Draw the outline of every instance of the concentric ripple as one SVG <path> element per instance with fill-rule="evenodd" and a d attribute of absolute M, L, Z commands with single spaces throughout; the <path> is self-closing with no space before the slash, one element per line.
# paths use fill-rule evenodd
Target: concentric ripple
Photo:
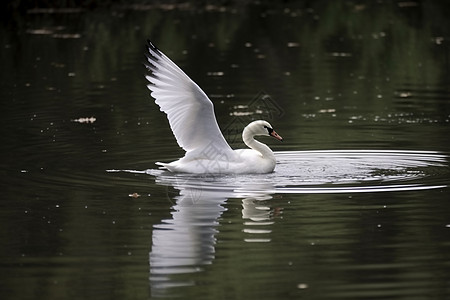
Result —
<path fill-rule="evenodd" d="M 211 174 L 202 175 L 174 174 L 157 170 L 147 170 L 146 173 L 156 176 L 156 183 L 173 186 L 178 189 L 192 189 L 217 190 L 229 197 L 239 197 L 258 194 L 287 193 L 356 193 L 400 191 L 434 189 L 447 187 L 449 171 L 448 156 L 442 153 L 433 151 L 373 150 L 330 150 L 326 151 L 288 151 L 276 152 L 277 162 L 275 173 L 259 175 L 230 175 L 222 176 Z"/>

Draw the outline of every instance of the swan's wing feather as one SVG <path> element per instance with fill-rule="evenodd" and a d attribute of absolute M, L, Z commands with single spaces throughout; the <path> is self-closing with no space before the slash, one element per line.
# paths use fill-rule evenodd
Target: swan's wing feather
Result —
<path fill-rule="evenodd" d="M 183 148 L 188 154 L 193 153 L 211 158 L 217 158 L 218 155 L 226 155 L 230 154 L 232 150 L 221 133 L 215 117 L 213 104 L 207 96 L 196 83 L 191 80 L 181 69 L 148 40 L 148 47 L 147 59 L 145 66 L 152 72 L 145 78 L 150 82 L 147 86 L 151 92 L 152 97 L 155 99 L 155 103 L 159 105 L 161 110 L 166 113 L 171 128 L 179 146 Z"/>

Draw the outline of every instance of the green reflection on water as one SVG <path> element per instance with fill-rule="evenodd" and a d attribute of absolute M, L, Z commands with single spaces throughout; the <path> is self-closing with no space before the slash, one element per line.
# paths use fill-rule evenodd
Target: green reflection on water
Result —
<path fill-rule="evenodd" d="M 361 148 L 395 148 L 448 151 L 449 87 L 449 35 L 448 5 L 424 1 L 412 7 L 400 7 L 398 2 L 370 3 L 316 1 L 309 5 L 299 1 L 284 5 L 248 5 L 209 10 L 195 7 L 170 9 L 154 6 L 139 10 L 116 8 L 68 14 L 30 14 L 15 16 L 3 21 L 0 30 L 2 124 L 1 171 L 4 190 L 0 222 L 2 240 L 7 241 L 0 249 L 3 265 L 1 295 L 7 298 L 45 297 L 50 298 L 148 298 L 148 256 L 151 246 L 152 225 L 171 217 L 167 190 L 154 184 L 148 176 L 105 175 L 104 171 L 113 168 L 147 169 L 155 161 L 181 156 L 163 115 L 152 102 L 145 86 L 143 62 L 145 39 L 150 38 L 213 97 L 220 124 L 228 124 L 235 105 L 247 105 L 263 90 L 284 110 L 283 116 L 273 122 L 285 140 L 282 150 Z M 448 247 L 447 190 L 391 196 L 387 194 L 360 196 L 354 202 L 345 195 L 291 195 L 267 204 L 273 211 L 282 206 L 285 216 L 276 216 L 270 243 L 246 244 L 240 201 L 226 204 L 227 211 L 219 220 L 215 262 L 204 272 L 192 276 L 201 287 L 195 286 L 187 291 L 194 298 L 251 298 L 256 296 L 276 299 L 308 293 L 317 298 L 335 297 L 346 299 L 348 295 L 399 297 L 411 295 L 448 297 Z M 93 124 L 80 124 L 71 120 L 93 116 L 97 119 Z M 381 203 L 395 207 L 380 217 L 377 211 Z M 136 199 L 127 196 L 138 191 L 142 196 Z M 394 286 L 382 280 L 389 274 Z M 304 291 L 297 287 L 302 282 L 309 285 Z M 329 289 L 324 297 L 321 291 L 324 286 Z M 369 280 L 380 285 L 365 284 Z"/>

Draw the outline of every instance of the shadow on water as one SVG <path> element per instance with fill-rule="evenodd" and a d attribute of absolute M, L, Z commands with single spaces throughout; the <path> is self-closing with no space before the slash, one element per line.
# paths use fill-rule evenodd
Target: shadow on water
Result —
<path fill-rule="evenodd" d="M 448 182 L 448 156 L 442 153 L 430 151 L 329 150 L 331 151 L 288 151 L 276 152 L 278 164 L 274 173 L 261 175 L 233 175 L 217 176 L 211 174 L 205 175 L 175 174 L 159 170 L 134 171 L 130 170 L 125 172 L 149 174 L 155 176 L 155 183 L 175 189 L 175 194 L 168 193 L 168 197 L 172 204 L 172 217 L 164 220 L 153 227 L 152 248 L 150 255 L 150 283 L 153 296 L 174 296 L 172 288 L 178 288 L 197 284 L 194 279 L 182 277 L 181 275 L 202 272 L 206 266 L 212 264 L 215 257 L 216 236 L 218 232 L 219 220 L 226 209 L 225 204 L 229 198 L 242 198 L 242 219 L 247 220 L 246 224 L 257 225 L 271 225 L 274 211 L 263 202 L 272 199 L 275 194 L 314 194 L 396 192 L 447 188 Z M 271 232 L 270 228 L 260 229 L 256 226 L 244 229 L 250 236 L 245 242 L 271 242 L 260 233 Z"/>

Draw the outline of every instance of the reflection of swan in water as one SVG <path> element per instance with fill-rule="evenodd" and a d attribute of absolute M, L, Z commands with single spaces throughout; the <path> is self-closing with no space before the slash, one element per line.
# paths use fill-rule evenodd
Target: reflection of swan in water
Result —
<path fill-rule="evenodd" d="M 214 258 L 214 249 L 217 220 L 221 215 L 225 209 L 223 205 L 227 199 L 219 194 L 208 191 L 203 191 L 189 188 L 187 189 L 180 189 L 180 195 L 174 198 L 176 202 L 173 207 L 172 218 L 163 220 L 162 223 L 154 227 L 152 239 L 152 249 L 150 255 L 150 280 L 153 296 L 163 294 L 167 288 L 177 286 L 191 284 L 188 282 L 178 282 L 171 278 L 171 275 L 198 272 L 202 266 L 210 264 Z"/>
<path fill-rule="evenodd" d="M 149 259 L 150 263 L 150 283 L 153 296 L 163 296 L 170 292 L 171 287 L 191 285 L 196 282 L 179 279 L 176 279 L 176 275 L 193 273 L 201 271 L 204 266 L 211 264 L 215 256 L 215 246 L 218 220 L 225 210 L 224 205 L 227 199 L 239 195 L 232 190 L 211 185 L 211 178 L 202 177 L 178 176 L 161 173 L 156 178 L 156 183 L 178 189 L 180 194 L 169 200 L 174 200 L 173 210 L 171 219 L 162 220 L 161 224 L 155 225 L 152 237 L 152 248 Z M 247 199 L 267 199 L 271 197 L 262 193 L 263 186 L 258 185 L 259 193 L 246 193 Z M 244 218 L 252 219 L 252 205 L 248 200 L 243 210 Z M 256 213 L 255 218 L 261 218 L 261 210 L 253 209 Z M 271 186 L 266 186 L 266 190 L 273 190 Z M 268 213 L 262 210 L 263 215 Z"/>
<path fill-rule="evenodd" d="M 447 185 L 442 183 L 442 178 L 448 179 L 448 171 L 447 156 L 434 152 L 402 151 L 367 151 L 322 151 L 282 152 L 276 153 L 279 163 L 276 172 L 267 175 L 247 175 L 211 176 L 180 174 L 175 174 L 158 170 L 149 170 L 144 172 L 155 176 L 155 183 L 175 188 L 180 194 L 169 200 L 174 200 L 172 218 L 164 220 L 154 227 L 150 260 L 150 282 L 153 296 L 166 295 L 171 287 L 196 283 L 184 281 L 175 275 L 198 272 L 205 266 L 213 262 L 215 255 L 215 246 L 218 221 L 225 209 L 224 205 L 228 198 L 242 198 L 244 226 L 243 232 L 250 234 L 244 241 L 249 242 L 270 242 L 270 235 L 273 216 L 281 212 L 267 206 L 265 200 L 270 200 L 273 194 L 294 193 L 338 193 L 393 192 L 426 189 L 441 188 Z"/>

